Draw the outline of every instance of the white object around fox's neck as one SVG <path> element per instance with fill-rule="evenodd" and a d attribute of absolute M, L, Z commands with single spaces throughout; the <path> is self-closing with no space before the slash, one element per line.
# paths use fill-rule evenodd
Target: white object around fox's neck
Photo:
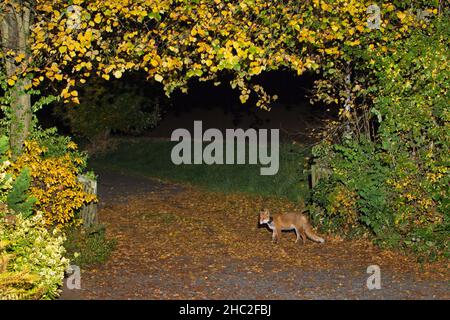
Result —
<path fill-rule="evenodd" d="M 265 225 L 266 223 L 269 228 L 269 229 L 274 230 L 275 228 L 275 226 L 273 221 L 270 216 L 269 218 L 265 219 L 261 221 L 260 220 L 260 224 L 264 225 L 264 223 Z"/>

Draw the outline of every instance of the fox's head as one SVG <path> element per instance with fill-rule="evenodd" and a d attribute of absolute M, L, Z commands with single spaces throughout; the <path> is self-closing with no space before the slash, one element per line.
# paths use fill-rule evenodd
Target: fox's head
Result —
<path fill-rule="evenodd" d="M 265 224 L 269 222 L 270 220 L 270 213 L 268 209 L 264 209 L 260 211 L 259 216 L 259 223 L 261 224 Z"/>

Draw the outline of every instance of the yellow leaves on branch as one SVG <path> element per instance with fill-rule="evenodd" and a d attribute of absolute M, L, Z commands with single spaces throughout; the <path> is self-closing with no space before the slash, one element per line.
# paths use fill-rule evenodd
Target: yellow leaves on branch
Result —
<path fill-rule="evenodd" d="M 213 0 L 184 1 L 162 0 L 144 0 L 140 1 L 120 0 L 73 0 L 70 5 L 61 0 L 38 0 L 35 8 L 36 22 L 31 28 L 31 53 L 34 61 L 43 63 L 35 72 L 37 80 L 33 80 L 33 86 L 44 81 L 39 77 L 44 76 L 51 81 L 68 82 L 61 95 L 67 100 L 71 87 L 84 83 L 94 73 L 107 80 L 113 77 L 120 78 L 129 70 L 143 70 L 148 73 L 148 78 L 163 83 L 167 94 L 178 87 L 182 89 L 190 78 L 196 77 L 202 80 L 216 80 L 221 72 L 226 70 L 232 73 L 236 79 L 243 79 L 247 82 L 264 71 L 288 68 L 300 74 L 309 69 L 317 69 L 322 54 L 340 58 L 344 52 L 343 48 L 365 45 L 365 34 L 371 32 L 367 25 L 367 8 L 373 2 L 352 0 L 323 0 L 303 1 L 291 0 L 275 5 L 272 0 L 233 1 Z M 413 23 L 411 15 L 397 10 L 391 2 L 380 4 L 383 31 L 388 21 L 387 16 L 394 16 L 395 23 L 400 22 L 399 32 L 407 32 Z M 241 91 L 242 100 L 246 101 L 248 91 Z M 59 70 L 47 70 L 55 62 Z M 24 58 L 17 56 L 18 64 Z"/>
<path fill-rule="evenodd" d="M 67 154 L 57 157 L 44 157 L 45 148 L 39 146 L 36 141 L 26 141 L 24 153 L 13 163 L 12 168 L 17 175 L 23 167 L 27 167 L 31 169 L 31 176 L 32 180 L 30 189 L 31 193 L 37 200 L 34 210 L 43 212 L 45 218 L 48 225 L 61 226 L 65 224 L 75 222 L 77 212 L 83 205 L 97 200 L 95 195 L 86 193 L 77 178 L 78 170 L 76 166 L 84 160 Z M 73 150 L 77 148 L 73 142 L 69 142 L 67 148 Z"/>

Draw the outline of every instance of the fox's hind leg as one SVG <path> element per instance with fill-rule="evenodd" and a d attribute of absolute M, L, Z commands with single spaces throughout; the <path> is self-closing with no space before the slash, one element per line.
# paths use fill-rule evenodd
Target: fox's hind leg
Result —
<path fill-rule="evenodd" d="M 304 245 L 305 245 L 307 236 L 306 237 L 306 233 L 303 231 L 305 230 L 301 230 L 300 235 L 301 233 L 302 243 Z"/>
<path fill-rule="evenodd" d="M 305 244 L 306 236 L 305 232 L 303 228 L 295 228 L 296 233 L 297 237 L 295 243 L 297 243 L 300 238 L 301 238 L 303 246 Z"/>
<path fill-rule="evenodd" d="M 296 226 L 294 229 L 296 234 L 296 239 L 295 243 L 297 243 L 300 238 L 301 235 L 299 230 Z"/>

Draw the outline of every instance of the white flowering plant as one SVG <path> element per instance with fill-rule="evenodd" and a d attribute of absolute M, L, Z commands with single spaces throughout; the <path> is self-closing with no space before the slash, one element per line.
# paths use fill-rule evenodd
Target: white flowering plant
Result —
<path fill-rule="evenodd" d="M 41 212 L 30 216 L 14 209 L 8 205 L 8 197 L 14 188 L 14 179 L 6 171 L 10 163 L 3 155 L 7 141 L 4 137 L 0 137 L 0 300 L 5 299 L 54 299 L 59 295 L 65 272 L 69 265 L 69 260 L 64 257 L 65 251 L 63 244 L 66 239 L 65 235 L 58 229 L 49 230 Z"/>
<path fill-rule="evenodd" d="M 5 272 L 11 277 L 18 274 L 22 274 L 32 281 L 19 282 L 11 285 L 9 289 L 2 289 L 1 282 L 2 277 L 0 277 L 0 299 L 20 299 L 24 298 L 41 299 L 53 299 L 58 297 L 64 277 L 65 270 L 68 268 L 69 260 L 64 257 L 65 251 L 63 244 L 65 240 L 65 236 L 58 229 L 54 229 L 52 232 L 47 230 L 42 214 L 39 213 L 27 219 L 20 214 L 15 215 L 13 222 L 8 221 L 4 218 L 0 219 L 0 242 L 4 243 L 3 256 L 9 256 Z"/>

